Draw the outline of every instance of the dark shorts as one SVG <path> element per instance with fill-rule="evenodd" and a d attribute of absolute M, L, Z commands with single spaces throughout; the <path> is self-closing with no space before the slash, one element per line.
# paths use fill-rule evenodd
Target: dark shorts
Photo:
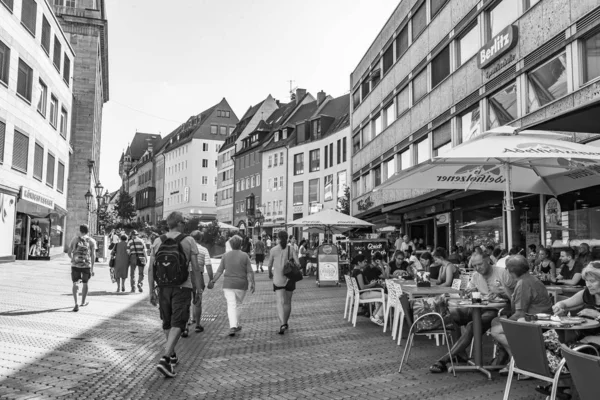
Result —
<path fill-rule="evenodd" d="M 161 317 L 163 330 L 168 330 L 172 328 L 179 328 L 184 331 L 188 320 L 190 312 L 190 307 L 192 296 L 192 288 L 172 287 L 163 287 L 158 290 L 160 316 Z"/>
<path fill-rule="evenodd" d="M 257 263 L 260 262 L 264 262 L 264 254 L 255 254 L 255 260 Z"/>
<path fill-rule="evenodd" d="M 288 291 L 294 291 L 296 288 L 296 282 L 294 282 L 290 280 L 288 280 L 287 284 L 284 286 L 279 286 L 273 285 L 273 289 L 274 291 L 286 289 L 284 290 Z"/>
<path fill-rule="evenodd" d="M 83 284 L 84 283 L 88 283 L 89 280 L 91 276 L 91 269 L 87 268 L 76 268 L 72 267 L 71 272 L 72 282 L 77 282 L 81 280 Z"/>

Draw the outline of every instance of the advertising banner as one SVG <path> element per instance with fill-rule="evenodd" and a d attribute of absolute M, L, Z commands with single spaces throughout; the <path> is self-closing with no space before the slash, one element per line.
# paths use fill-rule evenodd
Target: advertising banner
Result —
<path fill-rule="evenodd" d="M 319 247 L 317 255 L 318 263 L 318 279 L 319 283 L 328 282 L 332 282 L 337 283 L 339 278 L 338 248 L 334 245 L 325 244 Z"/>

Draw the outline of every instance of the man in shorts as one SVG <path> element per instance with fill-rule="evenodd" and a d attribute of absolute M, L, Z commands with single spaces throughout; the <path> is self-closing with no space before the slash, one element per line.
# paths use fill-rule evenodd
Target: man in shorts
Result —
<path fill-rule="evenodd" d="M 195 240 L 198 253 L 197 257 L 198 263 L 198 270 L 193 270 L 192 273 L 196 289 L 195 296 L 193 296 L 191 307 L 191 311 L 192 317 L 188 325 L 195 323 L 195 332 L 199 333 L 204 331 L 204 328 L 200 325 L 202 313 L 202 295 L 205 287 L 204 278 L 204 274 L 205 266 L 209 279 L 208 289 L 212 289 L 214 285 L 212 282 L 213 278 L 213 270 L 210 255 L 207 249 L 200 244 L 203 239 L 203 233 L 195 229 L 190 236 Z M 182 337 L 188 337 L 188 329 L 187 326 L 182 335 Z"/>
<path fill-rule="evenodd" d="M 195 241 L 189 235 L 180 242 L 181 247 L 188 263 L 189 274 L 187 279 L 180 287 L 158 287 L 157 291 L 153 290 L 155 285 L 153 271 L 155 258 L 162 243 L 161 237 L 157 238 L 153 244 L 149 261 L 148 282 L 151 294 L 150 299 L 151 304 L 155 306 L 158 304 L 166 341 L 164 356 L 160 360 L 157 365 L 157 370 L 167 377 L 171 378 L 176 376 L 174 367 L 178 362 L 178 358 L 175 352 L 176 345 L 189 319 L 190 305 L 190 299 L 195 289 L 191 279 L 193 270 L 198 270 L 198 262 L 197 258 L 198 252 Z M 167 224 L 170 231 L 164 235 L 168 238 L 175 238 L 184 233 L 185 221 L 181 212 L 172 212 L 167 218 Z"/>
<path fill-rule="evenodd" d="M 96 243 L 94 239 L 88 236 L 89 230 L 88 225 L 80 225 L 78 236 L 74 237 L 69 246 L 67 254 L 71 260 L 71 276 L 73 284 L 72 291 L 75 304 L 73 311 L 77 312 L 79 309 L 77 298 L 78 294 L 78 282 L 81 281 L 83 285 L 82 294 L 81 306 L 87 306 L 86 298 L 88 291 L 88 282 L 90 277 L 94 275 L 93 271 L 95 258 L 96 247 Z"/>
<path fill-rule="evenodd" d="M 258 272 L 260 267 L 260 272 L 264 272 L 263 267 L 264 258 L 265 254 L 265 244 L 262 239 L 260 236 L 255 244 L 255 255 L 256 271 Z"/>

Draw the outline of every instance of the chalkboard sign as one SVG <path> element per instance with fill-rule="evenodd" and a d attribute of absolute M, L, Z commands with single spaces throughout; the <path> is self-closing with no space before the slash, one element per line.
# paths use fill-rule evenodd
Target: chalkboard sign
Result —
<path fill-rule="evenodd" d="M 385 262 L 389 261 L 388 260 L 388 244 L 387 240 L 383 239 L 366 239 L 362 240 L 350 240 L 350 261 L 356 256 L 360 254 L 364 254 L 369 264 L 372 262 L 373 256 L 377 253 L 381 253 Z"/>

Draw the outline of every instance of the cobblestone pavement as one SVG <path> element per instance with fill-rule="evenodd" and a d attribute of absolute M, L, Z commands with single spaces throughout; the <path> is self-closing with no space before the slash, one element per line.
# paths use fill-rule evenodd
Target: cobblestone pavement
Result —
<path fill-rule="evenodd" d="M 342 318 L 346 287 L 316 287 L 313 277 L 301 281 L 294 297 L 290 330 L 283 336 L 276 334 L 278 326 L 271 283 L 266 273 L 256 274 L 257 292 L 246 297 L 242 332 L 233 338 L 226 336 L 228 328 L 225 303 L 220 285 L 204 295 L 205 331 L 180 340 L 177 351 L 180 358 L 176 379 L 164 379 L 154 367 L 161 354 L 164 340 L 157 312 L 148 302 L 148 294 L 115 293 L 116 285 L 111 284 L 106 264 L 96 266 L 96 275 L 90 282 L 89 305 L 74 314 L 71 295 L 70 268 L 66 257 L 48 262 L 20 262 L 0 265 L 0 399 L 171 399 L 192 398 L 223 399 L 333 399 L 358 398 L 381 399 L 501 399 L 506 379 L 495 374 L 491 381 L 477 373 L 460 373 L 456 378 L 449 374 L 431 375 L 426 368 L 444 351 L 427 338 L 417 339 L 407 369 L 401 374 L 397 373 L 403 345 L 399 347 L 377 326 L 360 316 L 356 329 Z M 515 381 L 511 399 L 544 399 L 533 391 L 538 381 Z"/>

